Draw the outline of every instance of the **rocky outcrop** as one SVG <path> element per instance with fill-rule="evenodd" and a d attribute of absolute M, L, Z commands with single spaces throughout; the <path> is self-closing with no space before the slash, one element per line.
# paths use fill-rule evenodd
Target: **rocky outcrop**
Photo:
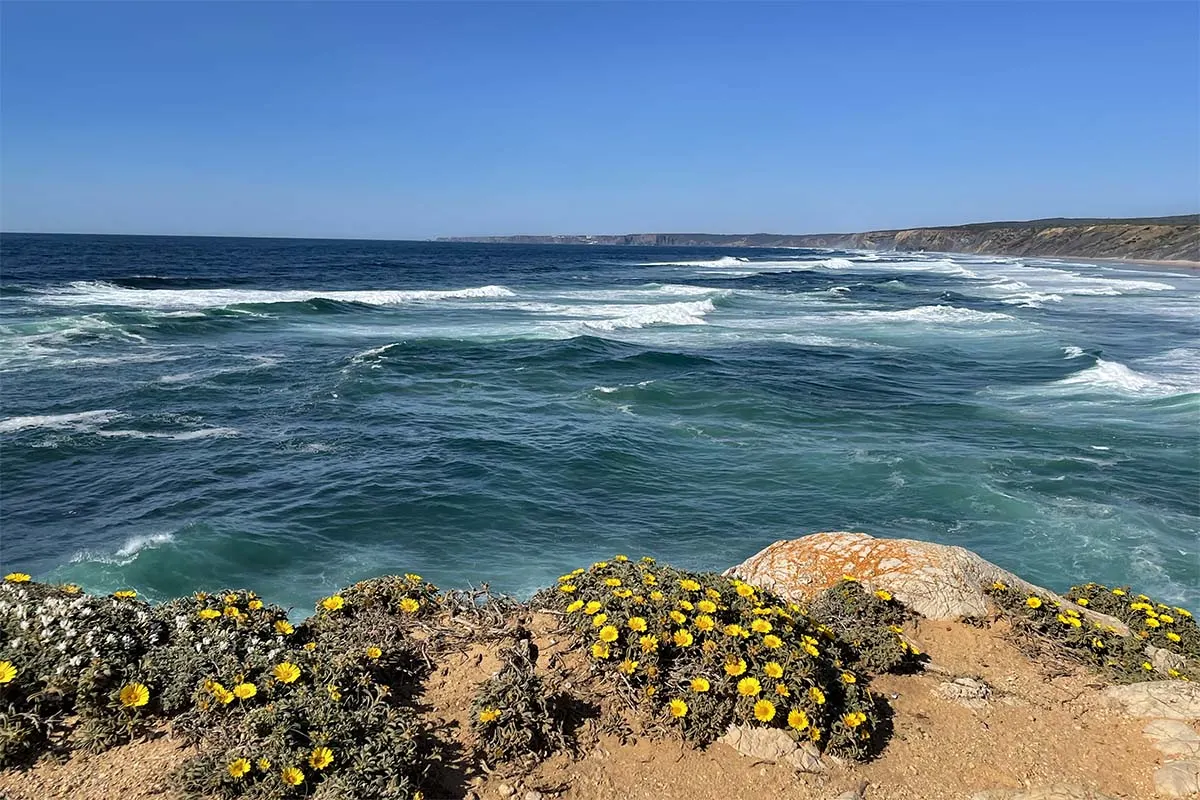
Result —
<path fill-rule="evenodd" d="M 1120 707 L 1127 716 L 1174 720 L 1200 720 L 1200 685 L 1186 681 L 1151 681 L 1111 687 L 1104 692 L 1104 697 L 1110 704 Z"/>
<path fill-rule="evenodd" d="M 779 540 L 725 573 L 793 600 L 808 601 L 848 575 L 873 589 L 883 589 L 924 617 L 941 620 L 985 616 L 989 607 L 984 588 L 998 582 L 1051 599 L 1078 610 L 1082 615 L 1126 633 L 1126 625 L 1114 618 L 1082 608 L 1048 590 L 1028 582 L 963 548 L 907 539 L 884 539 L 853 532 L 823 532 L 792 540 Z"/>

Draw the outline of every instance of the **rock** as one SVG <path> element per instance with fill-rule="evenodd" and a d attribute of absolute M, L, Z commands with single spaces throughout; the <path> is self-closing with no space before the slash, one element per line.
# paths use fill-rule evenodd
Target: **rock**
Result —
<path fill-rule="evenodd" d="M 1116 800 L 1108 795 L 1076 785 L 1060 784 L 1043 788 L 990 790 L 971 795 L 970 800 Z"/>
<path fill-rule="evenodd" d="M 1200 792 L 1200 761 L 1172 761 L 1157 769 L 1154 774 L 1155 789 L 1158 794 L 1170 798 L 1185 798 L 1190 797 Z"/>
<path fill-rule="evenodd" d="M 815 747 L 809 743 L 799 744 L 782 730 L 773 728 L 758 728 L 741 725 L 733 725 L 716 741 L 733 748 L 743 755 L 757 759 L 786 764 L 801 772 L 818 773 L 824 771 L 826 767 Z"/>
<path fill-rule="evenodd" d="M 1145 736 L 1152 740 L 1154 746 L 1168 759 L 1200 757 L 1200 735 L 1193 728 L 1179 720 L 1157 719 L 1150 722 L 1143 731 Z"/>
<path fill-rule="evenodd" d="M 497 792 L 501 797 L 506 798 L 513 796 L 516 791 L 514 787 L 506 783 L 502 783 L 497 786 Z"/>
<path fill-rule="evenodd" d="M 986 707 L 992 693 L 991 688 L 983 681 L 973 678 L 963 676 L 942 683 L 934 690 L 936 694 L 944 699 L 953 701 L 968 708 L 977 709 Z"/>
<path fill-rule="evenodd" d="M 796 601 L 810 601 L 823 590 L 839 582 L 844 574 L 853 576 L 871 589 L 884 589 L 918 613 L 930 619 L 943 620 L 984 616 L 988 610 L 988 600 L 982 588 L 996 581 L 1055 600 L 1093 620 L 1127 634 L 1127 626 L 1115 618 L 1082 608 L 1047 590 L 1027 582 L 963 548 L 905 539 L 880 539 L 861 533 L 827 531 L 792 540 L 780 540 L 724 573 Z"/>
<path fill-rule="evenodd" d="M 1186 664 L 1186 658 L 1169 650 L 1148 644 L 1144 651 L 1153 667 L 1154 671 L 1165 676 L 1169 674 L 1172 669 L 1179 669 Z"/>
<path fill-rule="evenodd" d="M 865 800 L 865 792 L 868 785 L 866 781 L 860 781 L 857 787 L 854 789 L 846 791 L 836 796 L 833 800 Z"/>
<path fill-rule="evenodd" d="M 1200 719 L 1200 684 L 1177 680 L 1151 681 L 1111 687 L 1102 694 L 1108 702 L 1121 707 L 1128 716 L 1180 720 Z"/>
<path fill-rule="evenodd" d="M 523 800 L 544 800 L 544 796 L 542 792 L 538 791 L 529 791 L 524 794 Z"/>

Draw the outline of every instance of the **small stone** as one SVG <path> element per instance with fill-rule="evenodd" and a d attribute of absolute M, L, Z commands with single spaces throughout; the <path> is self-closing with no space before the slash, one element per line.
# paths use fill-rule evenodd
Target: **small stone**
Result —
<path fill-rule="evenodd" d="M 1184 720 L 1200 719 L 1200 684 L 1176 680 L 1152 681 L 1111 687 L 1104 692 L 1105 699 L 1123 709 L 1128 716 Z"/>
<path fill-rule="evenodd" d="M 732 725 L 717 741 L 733 748 L 743 755 L 756 759 L 787 764 L 798 771 L 805 772 L 822 772 L 825 768 L 818 751 L 809 743 L 799 745 L 782 730 L 773 728 L 753 728 L 742 725 Z"/>
<path fill-rule="evenodd" d="M 1173 761 L 1155 770 L 1154 779 L 1156 791 L 1160 795 L 1171 798 L 1186 798 L 1200 792 L 1200 761 Z"/>
<path fill-rule="evenodd" d="M 497 786 L 497 792 L 501 797 L 506 798 L 513 796 L 516 791 L 514 787 L 506 783 L 502 783 Z"/>
<path fill-rule="evenodd" d="M 539 791 L 529 791 L 524 794 L 523 800 L 544 800 L 544 795 Z"/>
<path fill-rule="evenodd" d="M 991 688 L 983 681 L 974 678 L 962 676 L 942 683 L 935 689 L 935 693 L 944 699 L 950 700 L 966 707 L 974 709 L 984 708 L 991 696 Z"/>

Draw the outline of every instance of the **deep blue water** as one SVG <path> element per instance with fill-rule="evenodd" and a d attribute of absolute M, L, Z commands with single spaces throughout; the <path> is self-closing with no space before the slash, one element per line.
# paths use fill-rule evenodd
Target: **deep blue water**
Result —
<path fill-rule="evenodd" d="M 1031 579 L 1061 589 L 1078 579 L 1130 582 L 1175 601 L 1200 607 L 1200 376 L 1199 275 L 1121 265 L 928 254 L 194 238 L 5 235 L 0 241 L 0 555 L 8 568 L 106 590 L 130 585 L 157 599 L 205 587 L 248 586 L 281 603 L 305 607 L 335 587 L 375 574 L 414 571 L 448 587 L 483 582 L 524 595 L 577 565 L 617 552 L 654 555 L 685 567 L 723 569 L 777 539 L 846 528 L 964 545 Z"/>

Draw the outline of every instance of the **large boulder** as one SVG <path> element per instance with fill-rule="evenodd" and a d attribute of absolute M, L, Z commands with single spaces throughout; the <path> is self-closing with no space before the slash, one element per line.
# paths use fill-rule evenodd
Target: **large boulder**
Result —
<path fill-rule="evenodd" d="M 1134 717 L 1176 720 L 1200 720 L 1200 684 L 1178 680 L 1150 681 L 1110 687 L 1104 691 L 1104 698 L 1111 704 L 1119 707 L 1127 716 Z"/>
<path fill-rule="evenodd" d="M 1030 583 L 963 548 L 909 539 L 885 539 L 854 532 L 821 532 L 797 539 L 778 541 L 724 573 L 798 602 L 807 601 L 849 575 L 873 589 L 883 589 L 927 619 L 943 620 L 984 616 L 989 608 L 984 588 L 998 582 L 1055 600 L 1096 621 L 1126 633 L 1128 628 L 1120 620 L 1076 606 L 1053 592 Z"/>

